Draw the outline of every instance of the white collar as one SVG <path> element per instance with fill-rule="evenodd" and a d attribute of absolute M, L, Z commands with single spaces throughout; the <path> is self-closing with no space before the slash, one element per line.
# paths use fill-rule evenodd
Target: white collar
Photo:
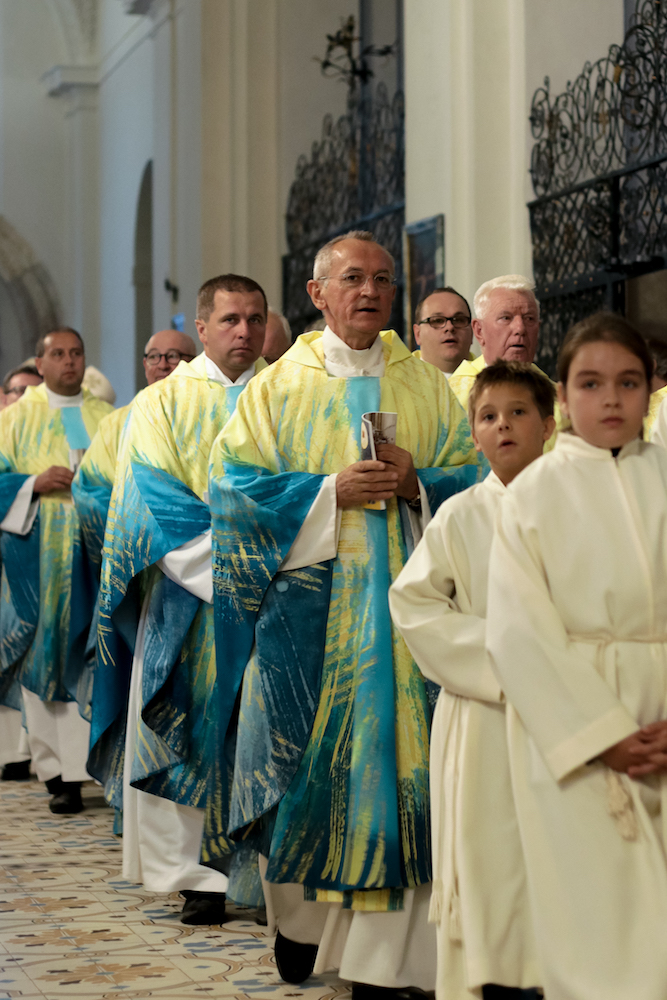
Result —
<path fill-rule="evenodd" d="M 355 350 L 343 342 L 327 325 L 323 331 L 322 340 L 326 370 L 329 375 L 343 378 L 364 376 L 383 377 L 385 369 L 383 342 L 379 334 L 369 349 Z"/>
<path fill-rule="evenodd" d="M 51 391 L 45 384 L 44 386 L 47 396 L 48 404 L 50 409 L 58 409 L 68 407 L 82 406 L 83 401 L 83 394 L 81 391 L 77 394 L 73 396 L 64 396 Z"/>
<path fill-rule="evenodd" d="M 227 387 L 246 385 L 255 374 L 255 362 L 247 369 L 234 381 L 230 380 L 213 361 L 210 357 L 204 354 L 204 360 L 207 377 Z"/>

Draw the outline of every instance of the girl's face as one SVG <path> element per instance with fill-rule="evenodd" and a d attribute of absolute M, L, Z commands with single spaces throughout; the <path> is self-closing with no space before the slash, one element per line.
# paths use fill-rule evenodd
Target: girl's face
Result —
<path fill-rule="evenodd" d="M 621 447 L 640 435 L 643 419 L 648 409 L 649 391 L 643 366 L 639 358 L 625 347 L 615 342 L 599 341 L 583 345 L 577 352 L 571 363 L 566 384 L 558 383 L 558 396 L 561 409 L 571 422 L 575 433 L 590 444 L 600 448 L 612 449 Z"/>

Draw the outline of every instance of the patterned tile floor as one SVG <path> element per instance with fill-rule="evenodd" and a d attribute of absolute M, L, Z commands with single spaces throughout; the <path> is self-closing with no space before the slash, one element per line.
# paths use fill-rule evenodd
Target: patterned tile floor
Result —
<path fill-rule="evenodd" d="M 235 911 L 235 919 L 220 927 L 187 927 L 178 921 L 182 901 L 177 893 L 155 895 L 123 880 L 121 872 L 121 841 L 112 834 L 112 812 L 106 808 L 98 788 L 91 783 L 83 788 L 86 810 L 76 817 L 55 817 L 48 811 L 48 794 L 41 783 L 0 782 L 0 1000 L 11 998 L 91 998 L 163 998 L 197 1000 L 204 998 L 336 1000 L 349 996 L 349 987 L 334 976 L 311 978 L 306 986 L 287 986 L 278 976 L 273 957 L 273 940 L 241 910 Z"/>

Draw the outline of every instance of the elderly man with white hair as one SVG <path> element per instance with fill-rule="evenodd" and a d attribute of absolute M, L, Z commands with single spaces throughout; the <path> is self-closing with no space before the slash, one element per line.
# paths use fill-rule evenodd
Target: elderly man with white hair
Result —
<path fill-rule="evenodd" d="M 534 293 L 535 286 L 531 279 L 515 274 L 496 277 L 482 284 L 475 293 L 473 304 L 476 319 L 472 320 L 473 333 L 481 348 L 482 354 L 473 361 L 464 360 L 450 378 L 449 384 L 462 406 L 466 409 L 470 392 L 476 378 L 481 370 L 499 359 L 529 363 L 533 364 L 538 344 L 540 324 L 540 308 Z M 555 432 L 544 447 L 549 451 L 555 444 Z M 561 417 L 557 409 L 557 427 L 561 428 Z"/>

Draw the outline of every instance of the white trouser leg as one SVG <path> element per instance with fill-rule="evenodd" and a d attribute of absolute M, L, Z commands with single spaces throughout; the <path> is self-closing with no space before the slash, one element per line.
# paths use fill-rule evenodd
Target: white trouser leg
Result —
<path fill-rule="evenodd" d="M 20 734 L 17 749 L 17 755 L 15 759 L 19 761 L 30 759 L 30 747 L 27 729 L 21 724 Z"/>
<path fill-rule="evenodd" d="M 179 891 L 184 889 L 220 893 L 227 891 L 228 879 L 224 874 L 200 864 L 200 855 L 205 810 L 179 804 L 167 799 L 135 789 L 130 784 L 130 779 L 141 700 L 143 663 L 144 626 L 149 595 L 146 599 L 139 624 L 130 686 L 123 784 L 123 876 L 130 881 L 141 883 L 150 891 L 163 892 Z"/>
<path fill-rule="evenodd" d="M 30 758 L 30 753 L 23 739 L 25 732 L 22 727 L 22 721 L 21 712 L 4 706 L 0 706 L 0 766 L 12 762 L 19 762 Z"/>
<path fill-rule="evenodd" d="M 428 923 L 431 886 L 427 885 L 404 892 L 404 907 L 402 911 L 380 913 L 346 910 L 337 904 L 330 904 L 330 910 L 322 936 L 314 971 L 318 974 L 334 968 L 344 980 L 391 988 L 415 986 L 428 991 L 435 989 L 436 977 L 436 934 L 434 925 Z"/>
<path fill-rule="evenodd" d="M 59 775 L 64 782 L 82 782 L 90 779 L 86 766 L 89 749 L 90 725 L 80 716 L 76 702 L 44 702 L 35 694 L 22 687 L 30 750 L 34 769 L 39 780 L 45 782 Z"/>
<path fill-rule="evenodd" d="M 267 934 L 273 934 L 278 928 L 284 937 L 301 944 L 319 944 L 330 909 L 330 904 L 304 900 L 304 885 L 293 883 L 278 884 L 267 882 L 265 876 L 268 862 L 264 856 L 259 855 L 259 867 L 267 913 Z"/>

